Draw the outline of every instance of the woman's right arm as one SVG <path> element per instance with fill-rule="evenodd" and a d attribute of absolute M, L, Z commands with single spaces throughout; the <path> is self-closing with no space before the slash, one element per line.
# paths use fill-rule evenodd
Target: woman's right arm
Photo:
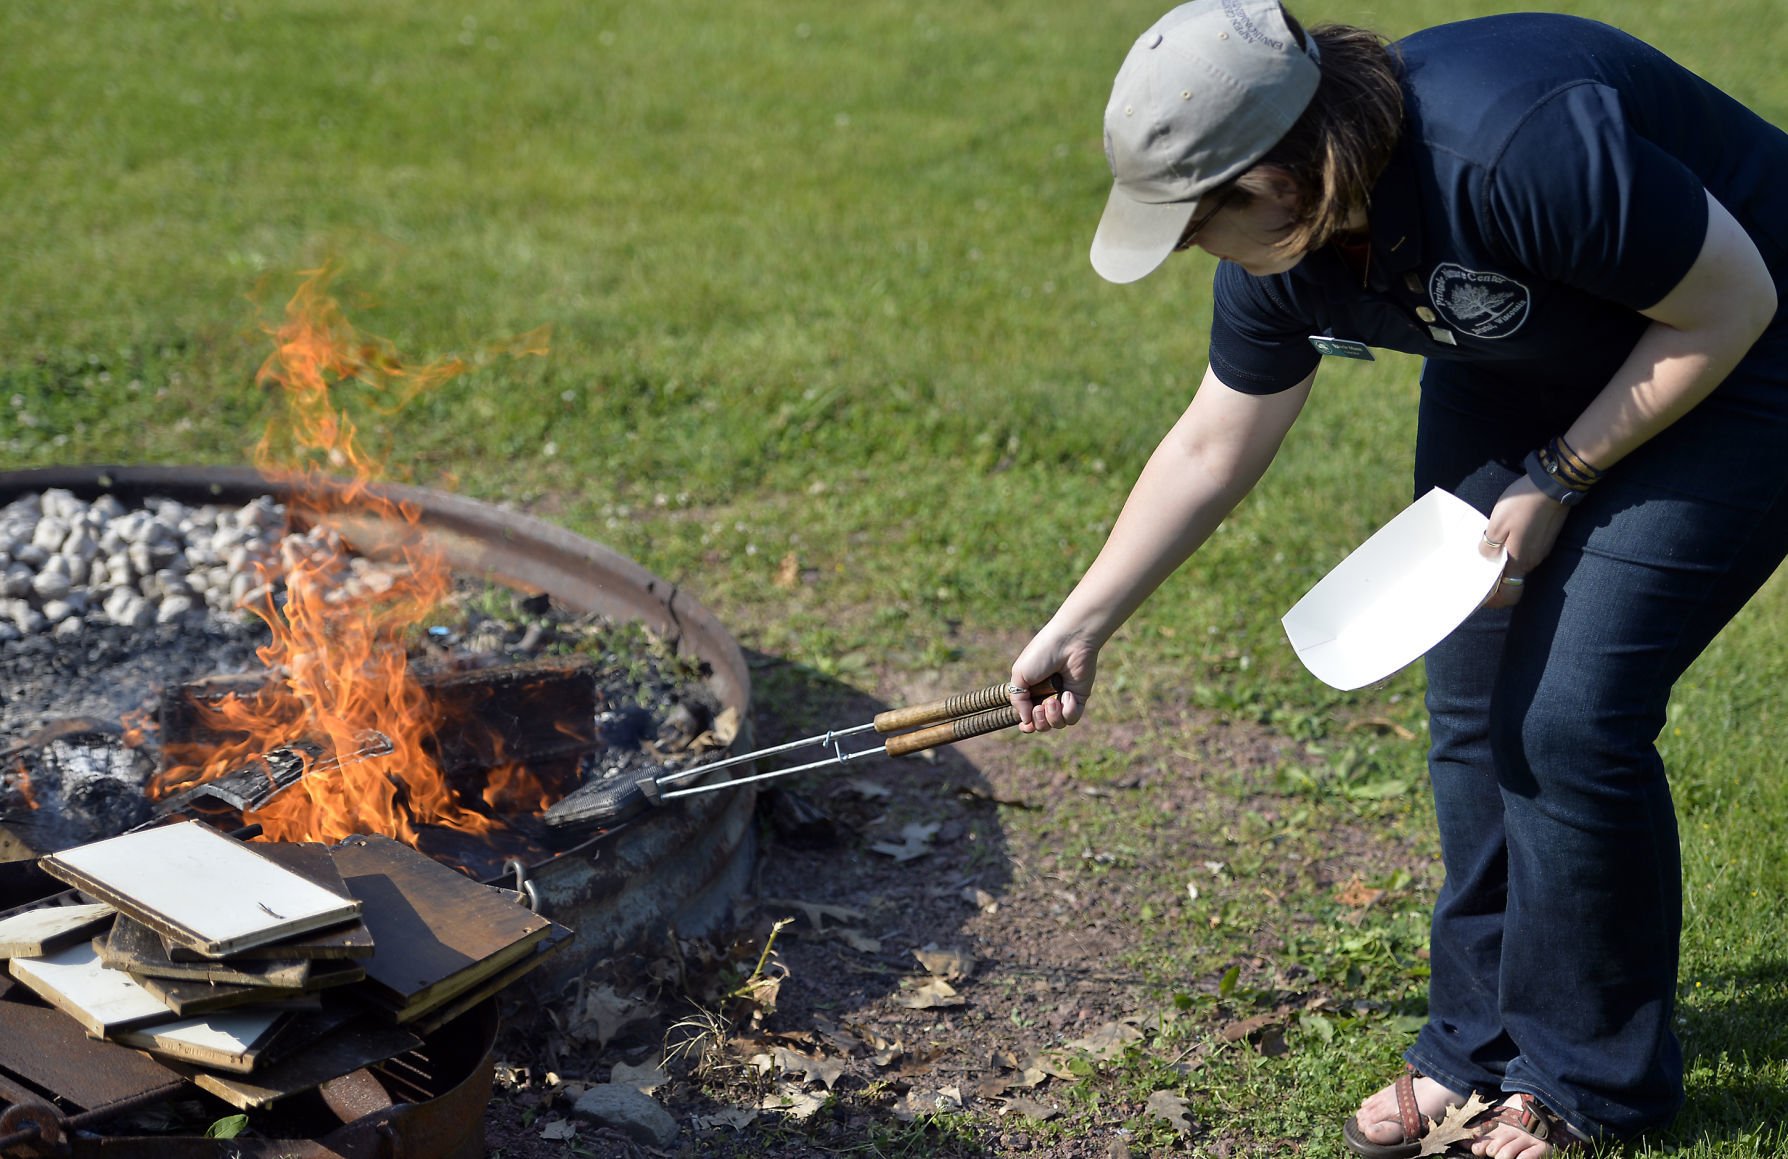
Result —
<path fill-rule="evenodd" d="M 1249 395 L 1226 386 L 1209 369 L 1190 404 L 1150 457 L 1098 556 L 1052 618 L 1015 660 L 1010 679 L 1018 690 L 1032 687 L 1060 674 L 1064 692 L 1037 702 L 1025 691 L 1013 695 L 1022 731 L 1044 731 L 1078 722 L 1093 684 L 1098 651 L 1145 599 L 1213 533 L 1219 524 L 1261 478 L 1308 397 L 1315 372 L 1294 387 L 1272 395 Z"/>

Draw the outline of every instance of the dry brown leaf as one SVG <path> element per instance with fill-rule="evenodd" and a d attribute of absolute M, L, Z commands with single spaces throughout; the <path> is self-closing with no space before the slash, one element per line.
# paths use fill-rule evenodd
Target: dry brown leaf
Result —
<path fill-rule="evenodd" d="M 837 928 L 828 932 L 852 949 L 865 954 L 880 954 L 883 945 L 882 941 L 847 928 Z"/>
<path fill-rule="evenodd" d="M 982 889 L 970 886 L 963 889 L 961 895 L 962 899 L 975 906 L 982 913 L 991 915 L 999 909 L 999 902 L 993 895 Z"/>
<path fill-rule="evenodd" d="M 804 1122 L 824 1105 L 825 1099 L 804 1091 L 797 1083 L 778 1083 L 774 1091 L 766 1095 L 760 1103 L 760 1109 L 783 1113 L 799 1122 Z"/>
<path fill-rule="evenodd" d="M 708 728 L 689 741 L 688 748 L 697 751 L 709 751 L 729 746 L 739 735 L 742 716 L 736 707 L 729 706 L 716 715 Z"/>
<path fill-rule="evenodd" d="M 931 842 L 941 827 L 941 823 L 916 823 L 908 823 L 901 831 L 901 843 L 877 842 L 868 846 L 872 851 L 884 854 L 904 863 L 931 852 Z"/>
<path fill-rule="evenodd" d="M 658 1066 L 649 1064 L 634 1066 L 623 1063 L 617 1063 L 612 1067 L 609 1081 L 612 1085 L 631 1087 L 649 1095 L 670 1080 L 668 1074 Z"/>
<path fill-rule="evenodd" d="M 1047 1051 L 1038 1053 L 1032 1060 L 1026 1071 L 1035 1070 L 1048 1077 L 1073 1082 L 1078 1078 L 1068 1066 L 1064 1051 Z"/>
<path fill-rule="evenodd" d="M 1374 904 L 1384 896 L 1386 890 L 1366 886 L 1358 877 L 1354 877 L 1336 891 L 1335 898 L 1340 904 L 1355 908 L 1365 908 Z"/>
<path fill-rule="evenodd" d="M 1282 1020 L 1282 1016 L 1276 1013 L 1264 1013 L 1229 1023 L 1222 1027 L 1219 1033 L 1225 1041 L 1236 1042 L 1248 1039 Z"/>
<path fill-rule="evenodd" d="M 1143 1033 L 1135 1027 L 1123 1022 L 1108 1022 L 1087 1036 L 1065 1043 L 1063 1049 L 1096 1061 L 1110 1061 L 1121 1057 L 1126 1046 L 1143 1038 Z"/>
<path fill-rule="evenodd" d="M 772 910 L 787 909 L 799 910 L 816 931 L 823 932 L 828 929 L 827 920 L 835 923 L 860 922 L 865 915 L 862 911 L 844 907 L 787 898 L 763 898 L 758 901 L 760 908 Z"/>
<path fill-rule="evenodd" d="M 814 1025 L 819 1037 L 827 1043 L 839 1054 L 848 1057 L 869 1053 L 870 1045 L 859 1029 L 850 1026 L 840 1027 L 822 1015 L 815 1014 Z"/>
<path fill-rule="evenodd" d="M 1415 739 L 1416 734 L 1403 725 L 1384 717 L 1367 717 L 1350 722 L 1344 727 L 1344 731 L 1351 732 L 1367 729 L 1391 733 L 1401 740 L 1407 741 Z"/>
<path fill-rule="evenodd" d="M 912 1009 L 926 1009 L 961 1006 L 967 1001 L 943 979 L 933 978 L 894 997 L 894 1001 L 901 1006 Z"/>
<path fill-rule="evenodd" d="M 724 1127 L 738 1130 L 750 1124 L 757 1118 L 758 1112 L 753 1109 L 741 1107 L 727 1107 L 711 1114 L 696 1117 L 692 1121 L 692 1126 L 699 1131 Z"/>
<path fill-rule="evenodd" d="M 798 1075 L 808 1082 L 819 1081 L 830 1091 L 846 1069 L 844 1061 L 839 1059 L 826 1059 L 801 1053 L 785 1047 L 776 1047 L 774 1053 L 775 1063 L 782 1073 L 789 1075 Z"/>
<path fill-rule="evenodd" d="M 908 1122 L 922 1116 L 963 1109 L 962 1091 L 958 1085 L 938 1088 L 914 1088 L 894 1108 L 896 1117 Z"/>
<path fill-rule="evenodd" d="M 603 985 L 590 988 L 585 992 L 583 1001 L 573 1016 L 568 1032 L 572 1038 L 581 1041 L 594 1041 L 598 1047 L 604 1046 L 625 1032 L 652 1023 L 656 1014 L 650 1005 L 619 993 L 612 986 Z"/>
<path fill-rule="evenodd" d="M 956 982 L 965 978 L 974 970 L 975 962 L 973 956 L 955 948 L 940 948 L 934 943 L 911 952 L 930 975 L 948 982 Z"/>
<path fill-rule="evenodd" d="M 1016 1113 L 1031 1121 L 1046 1121 L 1061 1115 L 1059 1108 L 1046 1106 L 1038 1101 L 1021 1096 L 1006 1100 L 999 1113 L 1003 1115 Z"/>
<path fill-rule="evenodd" d="M 1005 1094 L 1012 1084 L 1009 1077 L 988 1075 L 972 1081 L 970 1089 L 974 1096 L 984 1101 L 993 1099 Z"/>
<path fill-rule="evenodd" d="M 1474 1091 L 1465 1104 L 1449 1109 L 1443 1118 L 1434 1121 L 1434 1125 L 1422 1136 L 1421 1147 L 1416 1156 L 1442 1155 L 1455 1143 L 1475 1141 L 1478 1133 L 1478 1127 L 1467 1125 L 1494 1105 Z"/>
<path fill-rule="evenodd" d="M 800 564 L 797 554 L 789 551 L 780 561 L 776 572 L 773 581 L 777 587 L 788 589 L 796 587 L 800 581 Z"/>
<path fill-rule="evenodd" d="M 1164 1089 L 1153 1092 L 1146 1101 L 1146 1110 L 1151 1114 L 1168 1122 L 1178 1134 L 1186 1134 L 1193 1130 L 1194 1124 L 1189 1114 L 1189 1103 L 1183 1096 L 1173 1091 Z"/>

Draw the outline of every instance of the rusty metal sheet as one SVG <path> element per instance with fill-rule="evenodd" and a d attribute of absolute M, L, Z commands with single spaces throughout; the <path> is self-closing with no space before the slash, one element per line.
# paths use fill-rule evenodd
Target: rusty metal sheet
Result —
<path fill-rule="evenodd" d="M 138 1098 L 156 1090 L 181 1084 L 180 1075 L 135 1050 L 86 1036 L 76 1022 L 57 1010 L 0 1000 L 0 1070 L 50 1092 L 84 1111 Z"/>
<path fill-rule="evenodd" d="M 326 1106 L 344 1123 L 351 1123 L 370 1114 L 391 1108 L 394 1104 L 394 1100 L 384 1086 L 369 1070 L 362 1068 L 320 1084 L 318 1090 Z"/>

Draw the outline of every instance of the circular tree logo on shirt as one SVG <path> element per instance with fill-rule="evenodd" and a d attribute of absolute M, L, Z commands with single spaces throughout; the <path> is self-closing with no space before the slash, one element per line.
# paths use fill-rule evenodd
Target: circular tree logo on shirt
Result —
<path fill-rule="evenodd" d="M 1531 302 L 1530 292 L 1525 285 L 1498 273 L 1470 270 L 1453 263 L 1442 263 L 1430 277 L 1429 292 L 1436 309 L 1455 329 L 1478 338 L 1494 339 L 1507 337 L 1517 331 L 1526 319 Z"/>

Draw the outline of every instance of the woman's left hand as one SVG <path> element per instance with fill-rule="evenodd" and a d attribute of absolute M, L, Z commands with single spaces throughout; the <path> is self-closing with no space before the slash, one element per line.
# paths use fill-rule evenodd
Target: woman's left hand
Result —
<path fill-rule="evenodd" d="M 1506 549 L 1508 560 L 1498 585 L 1485 602 L 1484 607 L 1509 607 L 1519 601 L 1527 575 L 1539 566 L 1550 552 L 1569 512 L 1567 507 L 1547 497 L 1524 475 L 1509 486 L 1493 507 L 1480 551 L 1489 558 Z"/>

